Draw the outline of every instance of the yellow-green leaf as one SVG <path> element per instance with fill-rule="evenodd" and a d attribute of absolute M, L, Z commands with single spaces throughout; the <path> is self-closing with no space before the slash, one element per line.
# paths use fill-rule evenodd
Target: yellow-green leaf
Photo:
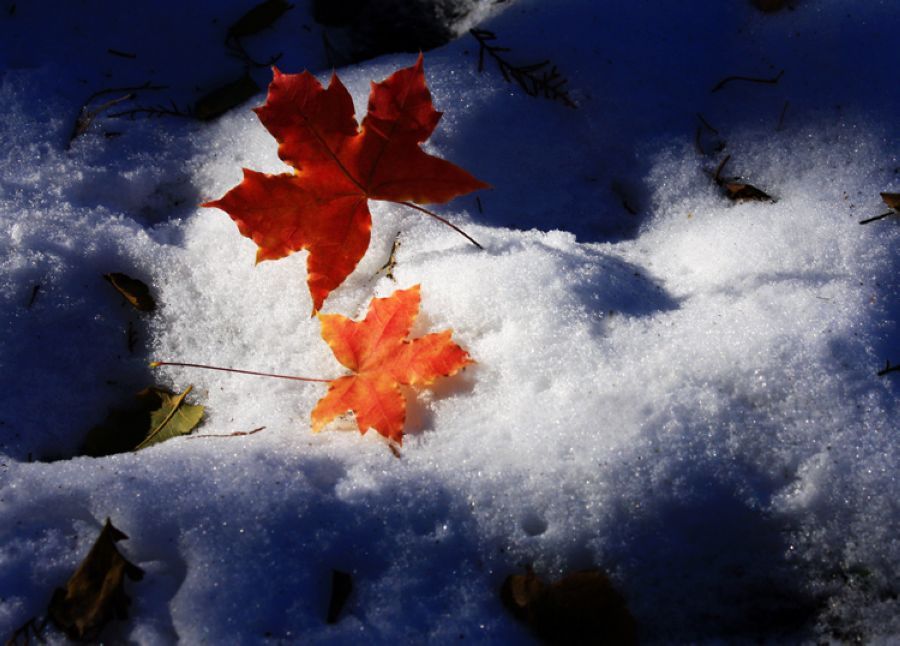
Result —
<path fill-rule="evenodd" d="M 139 450 L 175 437 L 189 434 L 201 420 L 204 412 L 204 406 L 187 404 L 183 400 L 192 389 L 191 385 L 183 393 L 176 395 L 160 390 L 156 391 L 162 402 L 162 406 L 151 414 L 151 430 L 145 439 L 134 450 Z"/>
<path fill-rule="evenodd" d="M 204 410 L 202 406 L 185 403 L 185 396 L 191 391 L 191 386 L 178 395 L 161 388 L 152 387 L 139 392 L 127 407 L 112 409 L 103 423 L 92 428 L 87 436 L 82 450 L 83 454 L 96 457 L 137 450 L 191 432 L 201 420 Z"/>

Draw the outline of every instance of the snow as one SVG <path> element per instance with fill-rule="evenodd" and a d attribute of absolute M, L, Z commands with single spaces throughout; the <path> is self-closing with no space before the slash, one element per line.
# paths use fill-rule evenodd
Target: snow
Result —
<path fill-rule="evenodd" d="M 439 211 L 486 246 L 482 252 L 447 227 L 396 205 L 373 203 L 373 244 L 355 272 L 326 302 L 325 311 L 361 317 L 372 297 L 421 283 L 423 303 L 415 334 L 449 328 L 478 364 L 411 399 L 401 459 L 373 432 L 309 432 L 309 412 L 324 391 L 321 386 L 170 367 L 151 372 L 148 360 L 176 360 L 327 378 L 341 374 L 310 313 L 303 254 L 254 266 L 255 247 L 221 211 L 196 207 L 238 183 L 242 167 L 280 173 L 275 142 L 249 110 L 263 95 L 211 122 L 99 119 L 65 150 L 74 119 L 85 98 L 102 87 L 166 83 L 170 90 L 138 93 L 143 106 L 171 97 L 181 106 L 243 71 L 221 46 L 222 28 L 246 11 L 246 3 L 88 3 L 82 8 L 7 2 L 0 23 L 0 140 L 0 369 L 0 636 L 38 615 L 83 558 L 107 516 L 130 537 L 120 549 L 148 575 L 127 587 L 133 602 L 129 620 L 108 625 L 104 639 L 142 643 L 448 643 L 527 643 L 533 638 L 502 606 L 497 592 L 504 578 L 530 565 L 548 579 L 590 565 L 605 568 L 625 597 L 645 642 L 738 640 L 890 642 L 900 638 L 897 374 L 875 375 L 887 361 L 900 362 L 897 219 L 858 226 L 857 221 L 884 211 L 879 192 L 900 192 L 895 40 L 900 18 L 893 2 L 804 2 L 775 14 L 758 13 L 749 3 L 606 3 L 518 0 L 484 22 L 517 63 L 551 59 L 566 76 L 578 109 L 523 94 L 488 62 L 477 72 L 478 43 L 468 35 L 425 55 L 426 76 L 443 119 L 427 147 L 494 186 L 454 201 Z M 245 437 L 173 440 L 137 453 L 93 459 L 76 455 L 87 431 L 135 392 L 155 382 L 181 391 L 190 384 L 208 416 L 198 435 L 266 430 Z M 271 29 L 247 41 L 255 58 L 285 51 L 278 67 L 289 73 L 307 67 L 328 79 L 320 32 L 302 2 Z M 401 53 L 338 69 L 362 112 L 370 85 L 416 57 Z M 117 270 L 149 283 L 160 306 L 151 316 L 131 311 L 100 276 Z M 777 201 L 732 203 L 709 178 L 717 165 L 730 152 L 723 176 L 740 175 Z M 338 624 L 324 623 L 332 569 L 353 573 L 354 591 Z M 785 69 L 777 84 L 734 82 L 714 94 L 710 89 L 727 75 L 773 77 Z M 399 232 L 395 282 L 379 273 Z M 694 145 L 699 114 L 719 132 L 701 131 L 702 156 Z M 129 354 L 125 334 L 130 324 L 139 341 Z M 111 56 L 108 47 L 137 53 L 136 60 Z M 267 69 L 253 75 L 264 88 Z"/>

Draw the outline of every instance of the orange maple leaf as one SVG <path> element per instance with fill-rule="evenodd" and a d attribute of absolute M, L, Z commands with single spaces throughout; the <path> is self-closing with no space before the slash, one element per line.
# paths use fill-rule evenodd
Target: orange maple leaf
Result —
<path fill-rule="evenodd" d="M 323 336 L 339 362 L 355 373 L 332 380 L 326 395 L 318 402 L 311 415 L 313 432 L 317 432 L 337 417 L 349 411 L 354 413 L 361 434 L 372 428 L 382 435 L 401 443 L 405 420 L 406 402 L 400 386 L 426 387 L 440 376 L 451 376 L 473 362 L 466 351 L 451 341 L 452 329 L 409 340 L 407 336 L 418 313 L 420 302 L 420 289 L 418 285 L 409 289 L 396 291 L 390 297 L 373 299 L 364 321 L 355 321 L 338 314 L 319 314 Z"/>
<path fill-rule="evenodd" d="M 399 70 L 381 83 L 372 83 L 367 116 L 358 127 L 351 96 L 335 73 L 326 90 L 311 73 L 283 74 L 274 67 L 266 103 L 254 111 L 279 144 L 279 158 L 295 168 L 295 173 L 270 175 L 244 169 L 244 180 L 220 199 L 202 205 L 225 210 L 237 224 L 240 232 L 258 244 L 257 262 L 280 258 L 303 249 L 308 250 L 307 280 L 316 313 L 326 298 L 354 269 L 369 246 L 371 223 L 367 199 L 408 203 L 441 203 L 488 185 L 448 161 L 425 153 L 420 146 L 432 133 L 442 114 L 434 109 L 423 73 L 423 55 L 413 66 Z"/>

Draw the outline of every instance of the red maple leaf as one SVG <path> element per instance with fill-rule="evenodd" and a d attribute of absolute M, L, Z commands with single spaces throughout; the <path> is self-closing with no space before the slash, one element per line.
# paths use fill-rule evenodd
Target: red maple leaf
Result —
<path fill-rule="evenodd" d="M 409 289 L 397 291 L 387 298 L 373 299 L 364 321 L 354 321 L 338 314 L 319 314 L 323 336 L 339 362 L 354 373 L 331 381 L 326 395 L 318 402 L 311 415 L 313 432 L 317 432 L 338 416 L 351 411 L 355 414 L 357 425 L 362 434 L 372 427 L 382 435 L 401 443 L 405 421 L 406 403 L 400 386 L 426 387 L 440 376 L 450 376 L 474 362 L 464 350 L 451 341 L 452 330 L 446 330 L 410 340 L 407 336 L 418 313 L 420 302 L 420 289 L 417 285 Z"/>
<path fill-rule="evenodd" d="M 327 297 L 353 270 L 369 246 L 371 220 L 367 199 L 421 204 L 446 202 L 457 196 L 489 186 L 454 164 L 424 152 L 419 145 L 431 135 L 442 114 L 434 110 L 423 72 L 422 54 L 413 66 L 399 70 L 381 83 L 372 83 L 367 114 L 360 127 L 356 122 L 351 96 L 335 73 L 326 90 L 311 73 L 283 74 L 275 69 L 265 105 L 255 110 L 264 125 L 279 143 L 278 156 L 295 169 L 295 173 L 270 175 L 244 169 L 244 180 L 220 199 L 203 204 L 225 210 L 237 224 L 240 232 L 258 244 L 257 262 L 280 258 L 303 249 L 309 250 L 307 279 L 315 313 Z"/>

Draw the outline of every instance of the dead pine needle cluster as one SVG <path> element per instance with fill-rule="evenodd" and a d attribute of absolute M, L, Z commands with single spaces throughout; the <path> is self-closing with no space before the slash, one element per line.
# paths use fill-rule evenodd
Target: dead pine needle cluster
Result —
<path fill-rule="evenodd" d="M 501 55 L 511 50 L 491 43 L 497 39 L 497 35 L 488 30 L 473 28 L 468 31 L 479 43 L 479 55 L 478 72 L 484 72 L 486 54 L 494 59 L 506 82 L 514 82 L 528 95 L 558 101 L 571 108 L 578 108 L 576 103 L 569 94 L 567 87 L 568 81 L 549 60 L 523 65 L 513 65 Z"/>

